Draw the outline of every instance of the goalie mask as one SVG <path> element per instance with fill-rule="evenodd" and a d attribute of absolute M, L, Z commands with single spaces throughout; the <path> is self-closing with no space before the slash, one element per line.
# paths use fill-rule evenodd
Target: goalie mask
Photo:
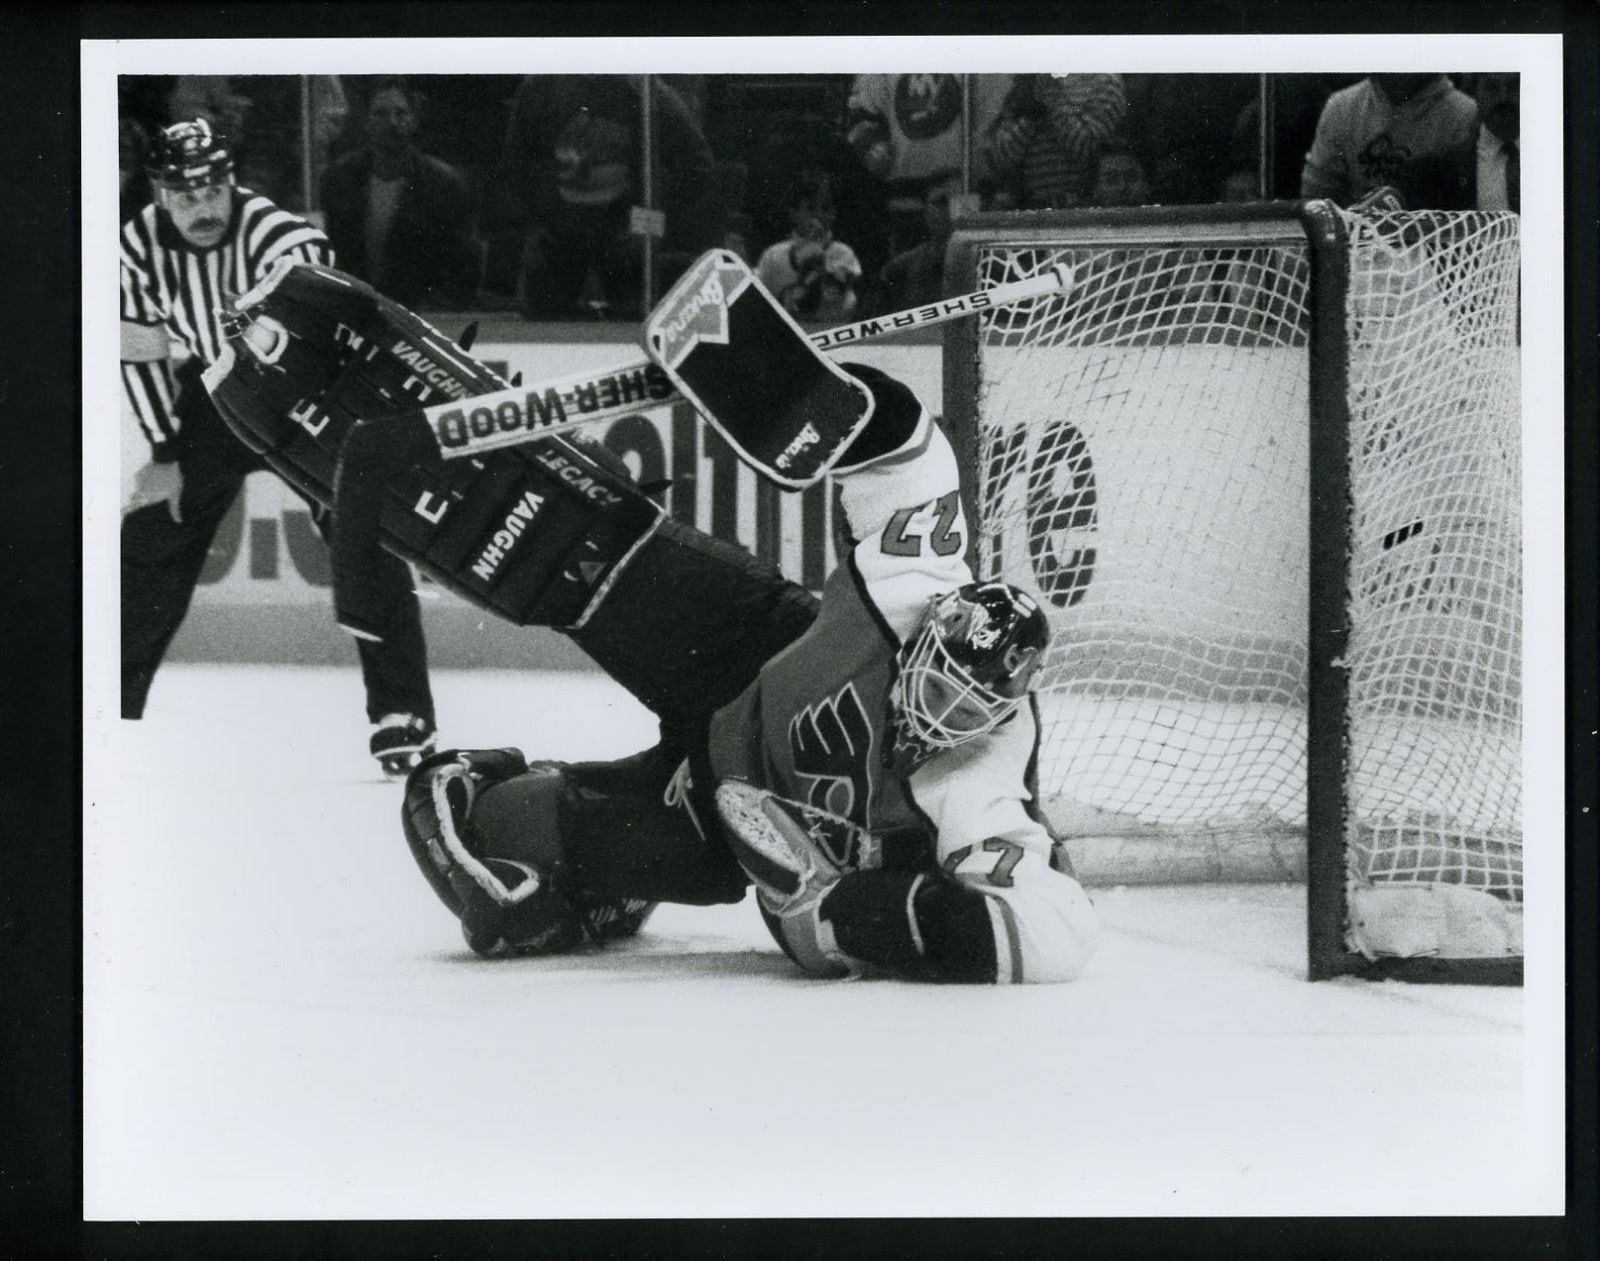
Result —
<path fill-rule="evenodd" d="M 972 583 L 932 600 L 920 629 L 898 652 L 899 670 L 890 698 L 902 739 L 923 750 L 950 749 L 995 729 L 1019 707 L 1049 640 L 1050 630 L 1044 613 L 1030 596 L 1005 582 Z"/>

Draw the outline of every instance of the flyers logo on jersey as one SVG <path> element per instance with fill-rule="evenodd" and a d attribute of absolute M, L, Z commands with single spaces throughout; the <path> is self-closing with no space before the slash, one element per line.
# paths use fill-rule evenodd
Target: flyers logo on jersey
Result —
<path fill-rule="evenodd" d="M 841 870 L 873 869 L 881 865 L 880 846 L 876 837 L 846 819 L 774 796 L 770 799 L 772 807 L 783 811 L 803 829 L 812 844 Z"/>
<path fill-rule="evenodd" d="M 872 724 L 853 682 L 838 692 L 795 714 L 789 725 L 790 751 L 795 771 L 807 782 L 805 804 L 849 819 L 865 812 L 871 789 L 870 774 L 874 737 Z"/>
<path fill-rule="evenodd" d="M 661 304 L 652 322 L 649 334 L 652 349 L 657 359 L 669 369 L 676 369 L 701 341 L 726 346 L 729 341 L 728 308 L 753 281 L 751 274 L 738 257 L 720 250 L 701 258 Z"/>

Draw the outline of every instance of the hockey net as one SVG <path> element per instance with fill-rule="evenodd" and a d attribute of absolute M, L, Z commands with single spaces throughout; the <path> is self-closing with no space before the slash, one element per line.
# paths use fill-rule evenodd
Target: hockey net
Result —
<path fill-rule="evenodd" d="M 1520 609 L 1521 585 L 1517 218 L 1508 214 L 1349 214 L 1322 204 L 1318 221 L 1285 207 L 1197 212 L 985 217 L 957 234 L 954 284 L 1000 285 L 1065 261 L 1076 273 L 1072 294 L 993 312 L 947 351 L 947 408 L 970 467 L 979 575 L 1009 579 L 1040 595 L 1056 630 L 1039 690 L 1044 737 L 1038 771 L 1046 810 L 1090 881 L 1300 877 L 1306 870 L 1308 749 L 1327 751 L 1342 795 L 1337 817 L 1344 950 L 1355 956 L 1520 953 L 1521 851 Z M 1312 426 L 1343 434 L 1338 477 L 1312 466 Z M 1313 574 L 1311 532 L 1339 535 L 1340 573 Z M 1331 618 L 1340 652 L 1327 662 L 1312 660 L 1310 618 Z M 1336 671 L 1337 713 L 1323 700 L 1313 728 L 1307 708 L 1317 670 Z M 1479 903 L 1498 928 L 1446 931 Z M 1446 886 L 1439 906 L 1417 910 L 1416 893 Z"/>

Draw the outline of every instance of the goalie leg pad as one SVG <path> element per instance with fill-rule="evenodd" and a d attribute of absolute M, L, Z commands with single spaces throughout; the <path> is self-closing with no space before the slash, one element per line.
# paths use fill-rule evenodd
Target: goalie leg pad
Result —
<path fill-rule="evenodd" d="M 610 875 L 610 880 L 596 879 L 595 851 L 603 849 L 624 853 L 645 847 L 645 835 L 612 835 L 612 829 L 599 829 L 585 799 L 590 795 L 574 778 L 581 768 L 553 762 L 532 763 L 525 772 L 488 786 L 479 798 L 470 824 L 473 840 L 482 852 L 537 869 L 549 898 L 566 909 L 569 928 L 577 931 L 569 944 L 605 942 L 636 935 L 661 899 L 650 888 L 628 879 L 628 869 Z"/>
<path fill-rule="evenodd" d="M 595 445 L 559 437 L 478 458 L 443 462 L 430 430 L 415 409 L 429 403 L 468 398 L 502 388 L 507 382 L 418 317 L 357 279 L 328 268 L 295 262 L 240 299 L 227 354 L 206 375 L 206 385 L 233 430 L 292 486 L 335 511 L 335 590 L 366 570 L 381 545 L 472 603 L 520 625 L 581 626 L 662 516 L 661 508 L 635 487 L 620 462 Z M 385 619 L 359 588 L 344 600 L 350 628 L 374 634 Z M 341 459 L 358 422 L 382 426 Z"/>
<path fill-rule="evenodd" d="M 671 902 L 698 905 L 740 901 L 747 886 L 742 872 L 720 845 L 710 844 L 700 833 L 690 811 L 664 800 L 673 766 L 653 759 L 607 763 L 535 764 L 528 772 L 485 791 L 473 820 L 474 831 L 487 851 L 534 863 L 571 904 L 600 926 L 618 921 L 614 910 L 635 903 Z"/>
<path fill-rule="evenodd" d="M 497 900 L 506 903 L 516 900 L 513 892 L 524 881 L 513 872 L 485 869 L 480 857 L 471 853 L 466 839 L 468 819 L 483 786 L 526 770 L 525 758 L 515 749 L 495 750 L 451 750 L 428 757 L 407 776 L 402 807 L 402 827 L 409 849 L 426 879 L 444 904 L 458 917 L 462 912 L 465 893 L 474 886 L 498 888 Z"/>
<path fill-rule="evenodd" d="M 486 461 L 484 470 L 449 470 L 445 489 L 452 501 L 431 500 L 431 513 L 407 493 L 389 507 L 390 534 L 403 539 L 403 530 L 423 522 L 429 534 L 420 559 L 469 600 L 519 624 L 580 628 L 606 597 L 618 576 L 664 519 L 663 511 L 603 458 L 607 453 L 579 444 L 550 440 L 506 453 L 498 469 Z M 488 483 L 487 494 L 476 489 L 479 480 Z"/>
<path fill-rule="evenodd" d="M 572 948 L 586 938 L 582 920 L 550 886 L 544 873 L 524 857 L 492 853 L 477 840 L 471 818 L 484 790 L 526 771 L 526 762 L 517 749 L 450 751 L 425 760 L 407 780 L 401 820 L 408 845 L 430 886 L 460 921 L 467 945 L 485 958 L 511 954 L 549 954 Z"/>
<path fill-rule="evenodd" d="M 362 581 L 380 545 L 408 559 L 469 602 L 520 625 L 546 625 L 562 629 L 581 627 L 605 599 L 617 577 L 663 521 L 662 510 L 596 453 L 572 443 L 541 442 L 516 450 L 430 468 L 421 454 L 432 439 L 419 436 L 420 415 L 363 422 L 348 437 L 335 480 L 334 594 L 343 623 L 369 624 L 382 612 L 365 606 Z"/>

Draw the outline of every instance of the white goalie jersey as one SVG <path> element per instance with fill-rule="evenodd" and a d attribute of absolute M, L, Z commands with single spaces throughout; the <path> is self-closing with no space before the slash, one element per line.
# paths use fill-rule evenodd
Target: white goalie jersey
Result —
<path fill-rule="evenodd" d="M 992 732 L 934 755 L 908 756 L 897 740 L 890 699 L 900 646 L 918 630 L 931 600 L 974 581 L 965 559 L 968 536 L 952 446 L 928 412 L 917 405 L 914 415 L 877 414 L 866 446 L 879 452 L 852 464 L 853 449 L 834 471 L 853 544 L 825 585 L 821 613 L 806 634 L 766 664 L 756 681 L 712 721 L 710 752 L 713 772 L 851 820 L 869 838 L 840 859 L 847 870 L 889 866 L 937 868 L 983 896 L 994 938 L 997 982 L 1065 981 L 1078 975 L 1092 950 L 1096 916 L 1080 884 L 1064 870 L 1037 807 L 1034 777 L 1040 733 L 1036 707 L 1026 703 Z"/>

